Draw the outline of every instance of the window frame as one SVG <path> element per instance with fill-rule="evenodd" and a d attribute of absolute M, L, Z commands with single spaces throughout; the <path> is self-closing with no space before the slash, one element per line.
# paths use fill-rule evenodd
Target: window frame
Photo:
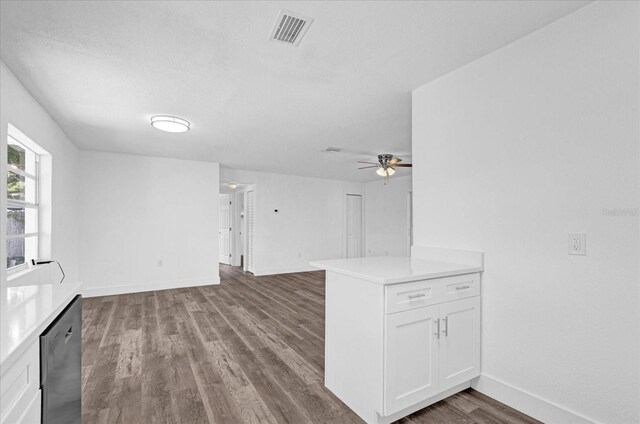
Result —
<path fill-rule="evenodd" d="M 13 135 L 8 130 L 7 137 L 7 158 L 6 162 L 7 168 L 7 178 L 10 171 L 25 178 L 25 180 L 30 179 L 34 181 L 35 198 L 33 202 L 10 198 L 8 188 L 6 191 L 6 213 L 4 219 L 8 219 L 7 215 L 10 208 L 21 208 L 25 209 L 25 222 L 26 220 L 26 209 L 36 209 L 36 232 L 27 232 L 20 234 L 5 234 L 6 241 L 20 239 L 24 240 L 26 251 L 26 244 L 27 238 L 35 237 L 36 241 L 36 250 L 38 257 L 40 250 L 40 185 L 40 175 L 41 153 L 30 147 Z M 9 164 L 9 145 L 18 145 L 18 146 L 34 155 L 35 166 L 34 169 L 34 175 Z M 6 264 L 7 276 L 22 271 L 28 268 L 29 260 L 38 258 L 25 258 L 25 261 L 21 264 L 10 267 Z M 25 187 L 25 198 L 27 197 Z M 7 250 L 7 257 L 9 253 Z M 25 168 L 27 167 L 25 162 Z"/>

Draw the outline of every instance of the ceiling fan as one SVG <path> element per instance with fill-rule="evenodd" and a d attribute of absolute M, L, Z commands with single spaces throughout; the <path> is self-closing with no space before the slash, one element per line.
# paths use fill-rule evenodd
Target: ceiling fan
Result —
<path fill-rule="evenodd" d="M 401 164 L 402 159 L 395 157 L 391 154 L 378 154 L 378 163 L 362 161 L 357 162 L 362 164 L 366 164 L 371 165 L 358 168 L 360 169 L 377 168 L 376 173 L 380 176 L 385 177 L 385 185 L 387 182 L 389 177 L 395 173 L 395 168 L 400 167 L 412 167 L 412 164 Z"/>

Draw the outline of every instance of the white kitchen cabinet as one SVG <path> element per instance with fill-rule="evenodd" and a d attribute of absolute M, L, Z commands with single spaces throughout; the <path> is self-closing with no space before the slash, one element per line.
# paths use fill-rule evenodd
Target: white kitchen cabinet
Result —
<path fill-rule="evenodd" d="M 439 343 L 439 390 L 444 391 L 478 376 L 480 372 L 480 297 L 476 297 L 444 303 L 439 306 L 440 325 L 441 329 Z"/>
<path fill-rule="evenodd" d="M 480 333 L 479 310 L 480 303 L 479 296 L 428 307 L 422 307 L 386 316 L 385 335 L 385 396 L 384 415 L 390 415 L 467 381 L 479 375 L 479 351 Z"/>
<path fill-rule="evenodd" d="M 312 265 L 326 270 L 325 385 L 330 390 L 366 422 L 372 424 L 388 424 L 469 387 L 472 379 L 480 374 L 480 273 L 483 269 L 481 264 L 473 266 L 409 258 L 385 258 L 360 258 L 311 262 Z"/>
<path fill-rule="evenodd" d="M 385 333 L 385 362 L 384 379 L 385 383 L 384 404 L 385 415 L 391 414 L 410 406 L 437 393 L 438 389 L 438 341 L 434 334 L 434 329 L 437 329 L 438 311 L 438 306 L 430 306 L 397 313 L 386 316 Z"/>
<path fill-rule="evenodd" d="M 51 324 L 81 290 L 82 284 L 68 277 L 62 282 L 62 273 L 57 263 L 35 266 L 11 275 L 7 282 L 0 287 L 0 424 L 37 424 L 41 422 L 41 406 L 42 392 L 40 388 L 40 336 Z"/>
<path fill-rule="evenodd" d="M 0 383 L 0 423 L 5 424 L 31 424 L 36 422 L 40 422 L 40 383 L 39 340 L 35 340 L 29 347 L 23 356 L 22 356 L 1 376 Z M 37 416 L 37 420 L 33 419 Z"/>

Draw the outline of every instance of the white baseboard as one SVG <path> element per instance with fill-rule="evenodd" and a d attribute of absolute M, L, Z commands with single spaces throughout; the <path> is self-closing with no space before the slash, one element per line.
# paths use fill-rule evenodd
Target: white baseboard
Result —
<path fill-rule="evenodd" d="M 281 274 L 295 273 L 302 272 L 319 271 L 319 269 L 308 265 L 301 265 L 303 266 L 298 266 L 268 269 L 258 270 L 253 274 L 256 276 L 261 276 Z"/>
<path fill-rule="evenodd" d="M 117 285 L 105 287 L 92 288 L 90 287 L 83 287 L 82 292 L 83 297 L 92 297 L 113 295 L 133 293 L 190 287 L 220 284 L 220 279 L 219 275 L 214 277 L 201 279 L 191 280 L 168 281 L 133 285 Z"/>
<path fill-rule="evenodd" d="M 472 382 L 471 387 L 480 392 L 536 419 L 548 423 L 577 424 L 593 424 L 597 421 L 588 418 L 574 411 L 509 384 L 489 375 L 482 373 L 480 377 Z"/>

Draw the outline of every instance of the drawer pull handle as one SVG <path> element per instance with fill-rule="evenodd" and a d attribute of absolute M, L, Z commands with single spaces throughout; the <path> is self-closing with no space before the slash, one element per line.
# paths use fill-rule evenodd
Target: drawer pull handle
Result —
<path fill-rule="evenodd" d="M 411 299 L 415 299 L 423 297 L 427 296 L 426 295 L 425 293 L 417 293 L 419 294 L 409 295 L 408 298 Z"/>
<path fill-rule="evenodd" d="M 440 338 L 440 319 L 436 319 L 435 321 L 436 327 L 437 328 L 435 333 L 433 334 L 436 335 L 439 340 Z"/>
<path fill-rule="evenodd" d="M 471 287 L 468 285 L 462 285 L 464 286 L 460 286 L 456 287 L 456 290 L 463 290 L 468 289 Z"/>

